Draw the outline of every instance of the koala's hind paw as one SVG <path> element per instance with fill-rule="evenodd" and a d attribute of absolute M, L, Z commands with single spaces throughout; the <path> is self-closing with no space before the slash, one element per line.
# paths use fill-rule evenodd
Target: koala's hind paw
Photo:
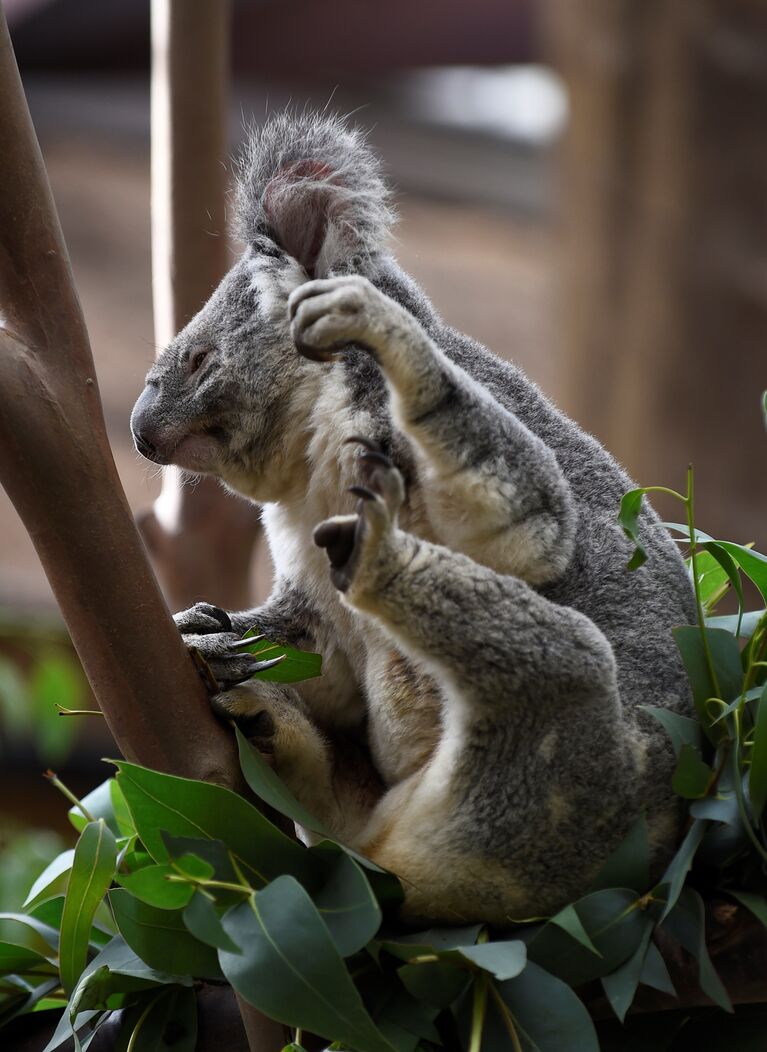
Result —
<path fill-rule="evenodd" d="M 300 353 L 311 360 L 324 362 L 333 360 L 336 353 L 352 345 L 374 353 L 383 335 L 381 320 L 386 299 L 368 280 L 359 276 L 312 280 L 300 286 L 290 296 L 288 306 L 292 335 L 296 346 Z"/>
<path fill-rule="evenodd" d="M 346 593 L 363 565 L 372 562 L 381 554 L 382 542 L 395 528 L 397 514 L 404 500 L 405 488 L 401 474 L 391 461 L 368 439 L 355 437 L 347 440 L 364 446 L 358 458 L 364 484 L 352 486 L 349 491 L 360 498 L 354 515 L 337 516 L 318 525 L 313 534 L 315 543 L 326 550 L 330 563 L 330 575 L 335 587 Z"/>
<path fill-rule="evenodd" d="M 243 733 L 273 764 L 277 770 L 289 768 L 317 750 L 321 737 L 306 715 L 303 704 L 297 695 L 288 695 L 277 685 L 264 681 L 252 681 L 211 697 L 211 705 L 216 714 L 227 719 L 234 719 Z"/>

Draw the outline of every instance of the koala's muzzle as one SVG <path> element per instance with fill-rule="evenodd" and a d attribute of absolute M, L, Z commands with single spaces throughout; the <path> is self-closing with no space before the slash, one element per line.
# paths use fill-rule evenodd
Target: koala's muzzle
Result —
<path fill-rule="evenodd" d="M 165 444 L 157 420 L 157 414 L 158 390 L 154 385 L 147 384 L 138 399 L 132 412 L 130 424 L 132 435 L 136 449 L 145 458 L 155 463 L 163 465 L 169 463 L 167 450 L 163 448 Z"/>

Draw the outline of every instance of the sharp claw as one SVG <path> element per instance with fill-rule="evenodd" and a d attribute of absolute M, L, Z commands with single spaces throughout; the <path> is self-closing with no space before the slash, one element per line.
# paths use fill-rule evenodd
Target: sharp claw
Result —
<path fill-rule="evenodd" d="M 368 451 L 372 453 L 381 453 L 380 447 L 376 442 L 364 436 L 354 435 L 344 440 L 344 444 L 358 444 L 363 446 Z"/>
<path fill-rule="evenodd" d="M 221 608 L 211 605 L 210 609 L 211 613 L 210 616 L 213 616 L 222 626 L 225 631 L 232 631 L 233 628 L 229 614 Z"/>
<path fill-rule="evenodd" d="M 266 638 L 265 634 L 259 634 L 242 639 L 229 644 L 228 645 L 228 650 L 233 651 L 242 650 Z"/>
<path fill-rule="evenodd" d="M 348 487 L 348 492 L 353 494 L 363 500 L 370 501 L 378 500 L 377 494 L 366 486 L 359 485 Z"/>
<path fill-rule="evenodd" d="M 393 466 L 390 458 L 381 452 L 374 450 L 367 450 L 359 455 L 359 459 L 368 462 L 379 464 L 388 469 Z"/>
<path fill-rule="evenodd" d="M 265 671 L 282 663 L 287 658 L 287 654 L 283 654 L 275 658 L 258 662 L 253 666 L 251 668 L 249 675 L 252 675 L 262 671 Z"/>

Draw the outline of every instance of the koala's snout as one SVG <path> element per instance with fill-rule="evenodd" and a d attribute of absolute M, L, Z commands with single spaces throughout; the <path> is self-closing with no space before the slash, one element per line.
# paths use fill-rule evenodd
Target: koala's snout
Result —
<path fill-rule="evenodd" d="M 168 451 L 163 449 L 163 442 L 160 428 L 157 423 L 156 404 L 158 397 L 157 389 L 152 384 L 147 384 L 135 405 L 131 417 L 130 425 L 135 447 L 142 456 L 151 461 L 158 464 L 169 464 Z"/>

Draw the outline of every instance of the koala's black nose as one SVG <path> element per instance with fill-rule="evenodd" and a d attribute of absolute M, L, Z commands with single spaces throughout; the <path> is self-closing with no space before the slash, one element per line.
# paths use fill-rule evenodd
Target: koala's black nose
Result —
<path fill-rule="evenodd" d="M 134 430 L 132 433 L 135 446 L 138 452 L 147 459 L 156 460 L 158 455 L 157 449 L 143 434 Z"/>

